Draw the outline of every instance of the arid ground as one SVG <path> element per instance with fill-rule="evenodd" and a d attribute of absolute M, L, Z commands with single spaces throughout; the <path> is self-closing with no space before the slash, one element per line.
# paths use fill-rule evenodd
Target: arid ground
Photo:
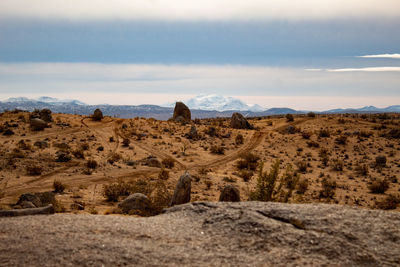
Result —
<path fill-rule="evenodd" d="M 218 201 L 221 189 L 230 183 L 239 189 L 242 201 L 247 201 L 256 187 L 259 174 L 259 163 L 264 162 L 264 172 L 268 171 L 275 161 L 280 160 L 280 176 L 291 175 L 299 178 L 296 188 L 286 201 L 290 203 L 333 203 L 360 207 L 368 209 L 400 209 L 398 203 L 400 192 L 400 122 L 398 114 L 362 115 L 358 114 L 332 115 L 295 115 L 293 121 L 285 116 L 276 116 L 248 119 L 255 129 L 251 130 L 230 128 L 230 118 L 196 120 L 186 124 L 142 118 L 122 119 L 105 117 L 100 121 L 94 121 L 90 118 L 78 115 L 52 114 L 53 120 L 43 131 L 33 131 L 29 126 L 29 112 L 7 112 L 0 115 L 1 134 L 0 139 L 0 206 L 4 209 L 13 208 L 21 194 L 54 190 L 54 180 L 66 188 L 55 196 L 64 212 L 102 214 L 113 213 L 118 202 L 108 201 L 104 189 L 111 184 L 124 185 L 144 191 L 153 201 L 157 199 L 166 205 L 180 176 L 187 170 L 192 177 L 191 201 Z M 199 135 L 194 138 L 187 136 L 194 124 Z"/>

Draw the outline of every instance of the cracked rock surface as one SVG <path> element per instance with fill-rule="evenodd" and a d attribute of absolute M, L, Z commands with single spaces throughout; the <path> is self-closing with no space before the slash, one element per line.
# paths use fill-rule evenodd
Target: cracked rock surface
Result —
<path fill-rule="evenodd" d="M 0 218 L 0 266 L 19 266 L 24 265 L 37 266 L 84 265 L 88 266 L 143 265 L 149 266 L 174 265 L 218 266 L 225 265 L 256 266 L 266 265 L 281 266 L 313 265 L 362 266 L 398 266 L 400 262 L 400 213 L 374 210 L 367 210 L 335 205 L 313 204 L 291 204 L 252 202 L 228 203 L 195 202 L 169 208 L 163 215 L 147 218 L 120 216 L 58 214 Z"/>

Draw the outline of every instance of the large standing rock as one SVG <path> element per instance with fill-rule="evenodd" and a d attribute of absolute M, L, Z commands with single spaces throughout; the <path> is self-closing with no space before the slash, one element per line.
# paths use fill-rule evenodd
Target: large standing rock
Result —
<path fill-rule="evenodd" d="M 253 129 L 253 126 L 246 120 L 242 114 L 236 112 L 234 113 L 233 113 L 231 118 L 231 122 L 230 124 L 232 128 L 239 129 Z"/>
<path fill-rule="evenodd" d="M 219 201 L 230 202 L 240 202 L 240 193 L 239 191 L 235 186 L 231 185 L 226 185 L 221 192 L 219 199 Z"/>
<path fill-rule="evenodd" d="M 150 211 L 151 207 L 151 203 L 149 199 L 148 199 L 146 195 L 139 193 L 135 193 L 129 196 L 118 205 L 122 210 L 124 213 L 128 213 L 132 210 L 137 210 L 142 212 L 146 212 Z"/>
<path fill-rule="evenodd" d="M 176 102 L 173 115 L 173 120 L 180 122 L 189 122 L 191 119 L 191 114 L 190 110 L 184 103 L 180 102 Z"/>
<path fill-rule="evenodd" d="M 92 117 L 93 120 L 96 121 L 101 121 L 103 118 L 103 114 L 101 110 L 100 109 L 96 109 L 93 114 Z"/>
<path fill-rule="evenodd" d="M 39 112 L 40 118 L 41 119 L 46 122 L 51 122 L 53 121 L 52 117 L 52 113 L 50 109 L 43 109 Z"/>
<path fill-rule="evenodd" d="M 171 206 L 182 204 L 190 202 L 191 194 L 191 177 L 189 173 L 185 171 L 185 174 L 180 177 L 176 186 L 170 205 Z"/>
<path fill-rule="evenodd" d="M 30 125 L 32 129 L 32 130 L 37 131 L 41 131 L 48 126 L 46 122 L 43 120 L 38 118 L 34 118 L 30 120 Z"/>

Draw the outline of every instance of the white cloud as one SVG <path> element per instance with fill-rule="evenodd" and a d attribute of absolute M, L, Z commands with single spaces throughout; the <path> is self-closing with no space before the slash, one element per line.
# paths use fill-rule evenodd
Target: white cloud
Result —
<path fill-rule="evenodd" d="M 165 0 L 48 0 L 0 0 L 0 17 L 7 18 L 13 17 L 22 18 L 40 18 L 81 20 L 106 19 L 111 20 L 115 19 L 132 20 L 182 20 L 186 21 L 207 20 L 263 20 L 282 19 L 286 20 L 313 19 L 356 18 L 377 17 L 400 18 L 400 0 L 299 0 L 294 1 L 282 0 Z"/>
<path fill-rule="evenodd" d="M 400 59 L 400 54 L 377 54 L 375 55 L 371 55 L 357 56 L 360 58 L 389 58 Z"/>
<path fill-rule="evenodd" d="M 398 72 L 400 71 L 400 67 L 367 67 L 363 68 L 350 68 L 330 69 L 305 69 L 308 71 L 317 71 L 336 72 Z"/>

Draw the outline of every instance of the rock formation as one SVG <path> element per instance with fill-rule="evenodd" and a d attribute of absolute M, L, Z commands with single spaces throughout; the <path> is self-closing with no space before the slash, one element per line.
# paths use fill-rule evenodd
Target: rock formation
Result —
<path fill-rule="evenodd" d="M 191 119 L 191 114 L 190 110 L 184 103 L 180 102 L 176 102 L 175 108 L 174 109 L 173 118 L 171 118 L 175 121 L 180 122 L 189 122 Z"/>
<path fill-rule="evenodd" d="M 253 129 L 253 127 L 246 119 L 242 114 L 236 112 L 232 114 L 231 120 L 230 124 L 232 128 L 239 129 Z"/>
<path fill-rule="evenodd" d="M 188 172 L 184 172 L 186 173 L 180 177 L 176 186 L 172 200 L 170 206 L 178 205 L 190 202 L 191 194 L 191 180 L 192 180 L 190 175 Z"/>

